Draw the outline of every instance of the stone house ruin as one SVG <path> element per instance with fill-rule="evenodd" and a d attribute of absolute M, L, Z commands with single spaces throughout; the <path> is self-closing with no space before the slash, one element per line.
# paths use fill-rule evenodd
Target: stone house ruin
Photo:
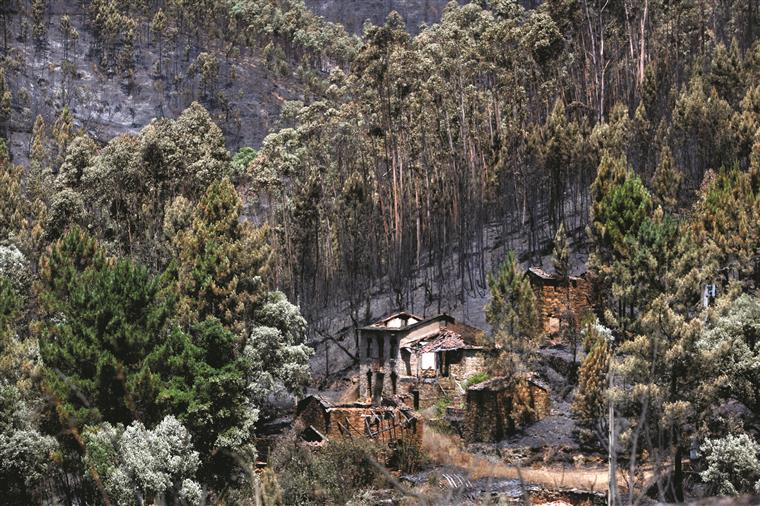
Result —
<path fill-rule="evenodd" d="M 590 301 L 591 289 L 589 281 L 583 276 L 570 276 L 568 285 L 564 286 L 562 280 L 554 274 L 550 274 L 538 267 L 530 267 L 527 272 L 536 297 L 538 313 L 542 323 L 543 332 L 547 335 L 558 334 L 569 322 L 571 315 L 574 320 L 574 326 L 577 331 L 580 327 L 580 320 L 584 313 L 593 309 Z"/>
<path fill-rule="evenodd" d="M 547 416 L 550 412 L 550 394 L 547 386 L 528 375 L 517 378 L 497 377 L 472 386 L 467 390 L 463 426 L 463 437 L 468 443 L 479 442 L 495 442 L 516 431 Z"/>
<path fill-rule="evenodd" d="M 423 409 L 433 405 L 442 397 L 454 402 L 463 402 L 465 393 L 464 384 L 470 376 L 484 370 L 487 358 L 496 351 L 494 346 L 488 342 L 485 333 L 481 330 L 456 321 L 450 316 L 443 314 L 425 319 L 406 312 L 400 312 L 360 329 L 359 335 L 360 370 L 359 375 L 359 399 L 378 405 L 385 399 L 397 399 L 415 409 Z"/>
<path fill-rule="evenodd" d="M 308 395 L 297 404 L 295 418 L 293 426 L 302 439 L 314 443 L 320 443 L 331 439 L 354 438 L 364 438 L 388 445 L 393 445 L 401 440 L 418 445 L 422 443 L 423 421 L 407 407 L 394 405 L 376 406 L 366 403 L 335 404 L 318 395 Z"/>

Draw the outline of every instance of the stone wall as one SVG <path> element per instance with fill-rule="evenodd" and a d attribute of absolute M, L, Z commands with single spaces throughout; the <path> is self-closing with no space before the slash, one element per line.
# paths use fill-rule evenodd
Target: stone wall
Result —
<path fill-rule="evenodd" d="M 590 297 L 591 290 L 590 283 L 583 278 L 572 279 L 568 287 L 560 286 L 556 280 L 533 281 L 534 290 L 537 298 L 538 312 L 542 322 L 544 332 L 549 335 L 558 333 L 566 322 L 568 309 L 574 313 L 576 330 L 580 328 L 580 320 L 584 313 L 591 310 Z"/>
<path fill-rule="evenodd" d="M 327 407 L 316 398 L 311 398 L 300 405 L 294 424 L 294 429 L 299 433 L 312 426 L 329 439 L 334 440 L 348 437 L 355 438 L 367 438 L 383 444 L 388 444 L 403 439 L 421 445 L 424 424 L 421 418 L 410 412 L 403 413 L 400 408 L 392 407 L 376 407 L 357 405 L 351 405 Z M 368 435 L 366 419 L 370 421 L 370 425 L 373 435 Z"/>
<path fill-rule="evenodd" d="M 327 435 L 329 428 L 330 417 L 324 405 L 315 397 L 306 398 L 298 407 L 298 412 L 294 424 L 294 429 L 299 433 L 306 429 L 307 427 L 312 426 L 322 434 Z"/>
<path fill-rule="evenodd" d="M 449 371 L 449 376 L 460 382 L 464 382 L 470 377 L 475 374 L 484 371 L 486 364 L 487 352 L 482 350 L 474 350 L 468 349 L 461 352 L 462 356 L 460 362 L 450 364 Z"/>
<path fill-rule="evenodd" d="M 367 438 L 383 444 L 387 444 L 401 440 L 411 441 L 417 444 L 422 444 L 423 422 L 419 416 L 409 422 L 398 408 L 381 408 L 377 409 L 353 407 L 338 407 L 330 409 L 329 414 L 330 421 L 328 430 L 326 435 L 331 439 L 339 439 L 347 437 Z M 367 434 L 365 420 L 371 420 L 370 428 L 376 434 L 373 438 Z M 380 421 L 374 417 L 373 413 L 378 415 Z"/>
<path fill-rule="evenodd" d="M 511 393 L 505 390 L 495 392 L 487 390 L 473 391 L 467 391 L 463 433 L 464 438 L 468 443 L 477 442 L 495 442 L 500 440 L 513 429 L 510 416 L 512 405 Z"/>
<path fill-rule="evenodd" d="M 447 399 L 452 406 L 462 406 L 465 401 L 465 395 L 464 386 L 468 378 L 477 373 L 485 370 L 486 362 L 488 353 L 483 350 L 460 350 L 456 362 L 449 365 L 449 376 L 440 376 L 436 370 L 420 371 L 420 376 L 400 376 L 397 382 L 397 389 L 396 394 L 407 405 L 416 409 L 426 409 L 435 405 L 442 399 Z M 411 361 L 417 364 L 416 354 L 411 353 Z M 416 397 L 418 404 L 413 403 Z"/>
<path fill-rule="evenodd" d="M 482 387 L 478 386 L 468 389 L 466 396 L 466 403 L 463 427 L 463 437 L 468 442 L 495 442 L 501 440 L 507 435 L 549 415 L 550 411 L 550 399 L 549 392 L 544 388 L 530 381 L 524 380 L 513 382 L 500 382 L 493 380 L 487 382 L 494 386 Z"/>
<path fill-rule="evenodd" d="M 440 330 L 443 324 L 441 320 L 435 320 L 418 325 L 410 326 L 409 330 L 401 329 L 390 329 L 386 331 L 372 330 L 364 330 L 360 331 L 359 348 L 360 371 L 359 376 L 359 399 L 379 404 L 381 397 L 391 398 L 399 394 L 399 384 L 400 378 L 409 372 L 412 376 L 417 375 L 419 357 L 412 353 L 407 356 L 405 351 L 400 349 L 401 340 L 405 338 L 412 338 L 434 333 Z"/>

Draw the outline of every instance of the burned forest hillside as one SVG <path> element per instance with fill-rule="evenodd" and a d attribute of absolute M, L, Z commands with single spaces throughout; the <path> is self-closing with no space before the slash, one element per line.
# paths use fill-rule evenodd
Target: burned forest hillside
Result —
<path fill-rule="evenodd" d="M 334 504 L 487 503 L 494 500 L 582 504 L 650 504 L 760 494 L 760 374 L 760 7 L 756 0 L 642 1 L 235 0 L 127 2 L 116 0 L 11 0 L 3 2 L 0 86 L 0 495 L 8 504 Z"/>

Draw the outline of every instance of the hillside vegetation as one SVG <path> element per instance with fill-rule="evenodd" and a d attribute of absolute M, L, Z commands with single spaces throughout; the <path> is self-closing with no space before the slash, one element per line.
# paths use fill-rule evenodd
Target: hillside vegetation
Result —
<path fill-rule="evenodd" d="M 530 9 L 512 0 L 485 0 L 447 6 L 440 20 L 411 36 L 398 12 L 354 35 L 314 14 L 299 0 L 262 0 L 132 3 L 110 0 L 77 3 L 36 0 L 3 2 L 3 53 L 0 80 L 0 496 L 11 504 L 249 504 L 344 503 L 364 490 L 388 485 L 388 475 L 373 465 L 376 448 L 337 444 L 315 455 L 288 439 L 275 449 L 264 472 L 255 474 L 257 426 L 281 414 L 279 399 L 301 394 L 310 382 L 309 323 L 344 305 L 353 330 L 369 321 L 378 291 L 394 309 L 405 309 L 421 284 L 426 304 L 442 312 L 476 294 L 493 301 L 483 311 L 504 354 L 496 366 L 530 365 L 544 338 L 536 329 L 534 298 L 518 264 L 552 254 L 561 280 L 569 281 L 571 248 L 586 251 L 596 313 L 584 326 L 585 359 L 580 368 L 573 413 L 587 447 L 611 452 L 634 485 L 619 493 L 619 503 L 633 503 L 643 494 L 646 475 L 650 494 L 660 499 L 760 492 L 758 365 L 760 358 L 760 16 L 755 0 L 645 1 L 548 0 Z M 691 449 L 699 449 L 704 468 L 686 473 L 683 464 Z M 506 236 L 516 237 L 519 252 L 506 254 Z M 353 473 L 359 490 L 343 486 L 343 473 Z"/>

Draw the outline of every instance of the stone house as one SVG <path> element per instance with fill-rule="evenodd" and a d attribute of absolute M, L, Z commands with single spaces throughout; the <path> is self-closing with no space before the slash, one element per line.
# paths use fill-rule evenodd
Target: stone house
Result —
<path fill-rule="evenodd" d="M 567 286 L 563 285 L 562 280 L 538 267 L 530 267 L 527 272 L 536 297 L 538 313 L 541 320 L 544 333 L 550 335 L 559 333 L 563 327 L 567 325 L 571 314 L 577 331 L 580 327 L 580 322 L 583 314 L 593 309 L 590 301 L 591 289 L 589 281 L 583 276 L 570 276 Z"/>
<path fill-rule="evenodd" d="M 550 412 L 550 394 L 547 386 L 532 377 L 526 375 L 518 378 L 497 377 L 472 386 L 467 390 L 465 411 L 463 417 L 463 437 L 468 443 L 479 442 L 495 442 L 516 431 L 547 416 Z"/>
<path fill-rule="evenodd" d="M 359 398 L 378 406 L 383 399 L 396 398 L 415 409 L 423 409 L 433 405 L 442 397 L 454 402 L 463 402 L 465 393 L 463 384 L 472 375 L 484 370 L 488 358 L 496 350 L 487 340 L 484 331 L 456 321 L 449 315 L 443 314 L 425 319 L 402 311 L 360 329 L 359 338 L 360 371 L 359 376 Z"/>
<path fill-rule="evenodd" d="M 409 407 L 396 405 L 374 406 L 368 403 L 354 403 L 336 404 L 318 395 L 308 395 L 297 404 L 293 427 L 302 438 L 308 442 L 319 443 L 332 439 L 353 438 L 364 438 L 390 445 L 402 440 L 416 444 L 421 444 L 423 431 L 423 421 Z"/>

